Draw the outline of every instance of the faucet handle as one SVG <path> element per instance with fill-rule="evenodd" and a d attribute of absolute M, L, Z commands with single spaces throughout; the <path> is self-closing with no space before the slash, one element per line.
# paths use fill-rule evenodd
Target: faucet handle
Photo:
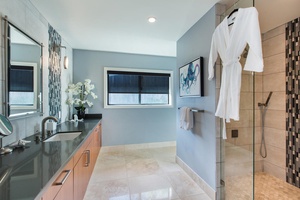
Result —
<path fill-rule="evenodd" d="M 38 135 L 35 136 L 35 141 L 38 142 L 42 141 L 41 137 Z"/>

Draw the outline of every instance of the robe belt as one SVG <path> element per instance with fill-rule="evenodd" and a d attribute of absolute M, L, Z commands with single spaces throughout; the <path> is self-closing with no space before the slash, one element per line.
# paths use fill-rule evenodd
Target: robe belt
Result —
<path fill-rule="evenodd" d="M 226 66 L 230 66 L 238 62 L 239 62 L 240 58 L 240 55 L 238 58 L 229 60 L 224 62 L 222 62 L 223 67 Z"/>

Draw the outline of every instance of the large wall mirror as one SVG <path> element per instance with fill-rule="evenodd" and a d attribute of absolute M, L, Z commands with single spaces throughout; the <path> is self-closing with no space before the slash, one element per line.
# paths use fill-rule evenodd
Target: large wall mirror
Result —
<path fill-rule="evenodd" d="M 42 114 L 42 103 L 42 44 L 33 39 L 33 38 L 14 25 L 5 18 L 3 18 L 5 23 L 5 34 L 6 38 L 5 49 L 5 61 L 6 65 L 4 70 L 5 74 L 4 101 L 4 111 L 6 116 L 10 118 L 14 118 L 28 116 L 35 114 Z"/>

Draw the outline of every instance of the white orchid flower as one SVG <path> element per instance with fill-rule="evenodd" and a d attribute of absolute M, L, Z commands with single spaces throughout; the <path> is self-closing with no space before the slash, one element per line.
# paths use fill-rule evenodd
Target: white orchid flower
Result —
<path fill-rule="evenodd" d="M 93 103 L 89 101 L 86 102 L 90 108 L 91 107 L 93 106 Z"/>
<path fill-rule="evenodd" d="M 94 99 L 98 98 L 96 94 L 93 92 L 91 92 L 91 95 L 93 98 Z"/>
<path fill-rule="evenodd" d="M 86 105 L 90 107 L 93 106 L 93 103 L 87 100 L 89 96 L 90 93 L 93 99 L 99 98 L 97 96 L 92 90 L 95 89 L 95 85 L 93 84 L 91 84 L 91 80 L 89 79 L 85 79 L 84 83 L 80 82 L 79 82 L 75 84 L 69 84 L 67 90 L 66 88 L 66 93 L 68 93 L 72 96 L 68 98 L 66 102 L 69 105 L 77 105 L 85 107 L 84 106 Z"/>

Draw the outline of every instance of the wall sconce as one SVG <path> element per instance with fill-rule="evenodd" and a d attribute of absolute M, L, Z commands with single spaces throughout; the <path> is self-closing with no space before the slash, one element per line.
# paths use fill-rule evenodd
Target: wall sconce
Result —
<path fill-rule="evenodd" d="M 64 68 L 67 69 L 68 69 L 69 61 L 68 62 L 68 58 L 65 54 L 64 59 Z"/>
<path fill-rule="evenodd" d="M 69 62 L 68 58 L 66 54 L 66 46 L 63 46 L 59 45 L 61 46 L 56 46 L 56 48 L 64 48 L 65 50 L 64 63 L 64 68 L 67 69 L 68 69 Z"/>

